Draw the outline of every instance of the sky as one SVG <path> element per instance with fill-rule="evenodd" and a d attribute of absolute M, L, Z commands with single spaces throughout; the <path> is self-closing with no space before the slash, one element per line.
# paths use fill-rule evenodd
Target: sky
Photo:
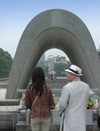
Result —
<path fill-rule="evenodd" d="M 100 39 L 99 41 L 100 35 L 100 0 L 0 0 L 0 48 L 4 49 L 4 50 L 9 52 L 13 58 L 15 55 L 15 54 L 19 41 L 24 30 L 28 24 L 35 16 L 44 11 L 50 9 L 63 9 L 71 12 L 78 16 L 84 22 L 91 34 L 96 48 L 99 48 L 100 44 Z M 55 53 L 55 49 L 45 52 L 46 56 L 50 55 L 51 53 L 56 56 L 57 55 L 65 55 L 62 51 L 58 50 L 57 49 Z"/>

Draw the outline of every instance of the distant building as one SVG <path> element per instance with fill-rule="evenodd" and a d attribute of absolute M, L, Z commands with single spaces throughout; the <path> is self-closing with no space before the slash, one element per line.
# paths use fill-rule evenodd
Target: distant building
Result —
<path fill-rule="evenodd" d="M 47 58 L 48 69 L 48 73 L 50 73 L 54 72 L 54 68 L 55 58 L 53 55 L 49 55 Z"/>

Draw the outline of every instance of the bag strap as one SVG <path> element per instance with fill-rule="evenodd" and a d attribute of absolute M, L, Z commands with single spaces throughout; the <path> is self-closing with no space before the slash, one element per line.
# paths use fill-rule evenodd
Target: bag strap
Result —
<path fill-rule="evenodd" d="M 45 88 L 48 100 L 48 106 L 49 104 L 49 96 L 46 84 L 45 83 Z"/>
<path fill-rule="evenodd" d="M 32 104 L 31 110 L 33 108 L 34 104 L 35 104 L 37 99 L 38 99 L 38 96 L 36 96 Z"/>

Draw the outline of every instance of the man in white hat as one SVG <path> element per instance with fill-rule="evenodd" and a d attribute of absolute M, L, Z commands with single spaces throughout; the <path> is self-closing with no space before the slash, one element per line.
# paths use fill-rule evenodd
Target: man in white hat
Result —
<path fill-rule="evenodd" d="M 67 70 L 67 79 L 69 83 L 63 87 L 61 95 L 61 97 L 57 106 L 58 109 L 62 112 L 63 112 L 62 114 L 62 118 L 61 122 L 60 131 L 86 131 L 86 122 L 85 118 L 86 114 L 85 116 L 86 110 L 86 104 L 88 100 L 90 92 L 89 85 L 84 82 L 80 80 L 80 76 L 82 76 L 82 75 L 81 71 L 82 72 L 81 68 L 79 68 L 79 67 L 75 65 L 71 65 L 70 68 L 65 70 L 66 72 Z"/>

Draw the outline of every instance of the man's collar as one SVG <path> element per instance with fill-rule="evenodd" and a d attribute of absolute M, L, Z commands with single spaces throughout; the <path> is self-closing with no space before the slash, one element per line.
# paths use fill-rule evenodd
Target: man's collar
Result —
<path fill-rule="evenodd" d="M 80 77 L 77 77 L 73 79 L 72 82 L 75 81 L 80 81 Z"/>

